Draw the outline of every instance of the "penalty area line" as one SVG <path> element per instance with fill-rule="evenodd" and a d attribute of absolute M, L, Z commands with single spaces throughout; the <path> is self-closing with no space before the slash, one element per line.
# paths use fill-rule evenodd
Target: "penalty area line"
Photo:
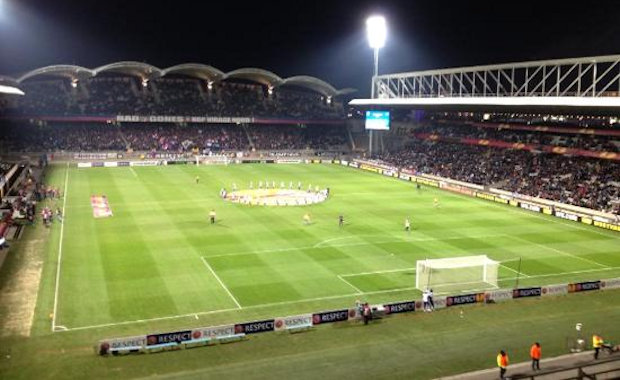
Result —
<path fill-rule="evenodd" d="M 206 315 L 217 314 L 227 312 L 235 312 L 241 310 L 236 308 L 229 308 L 200 312 L 194 312 L 186 314 L 168 316 L 145 319 L 117 322 L 95 325 L 75 327 L 75 328 L 58 329 L 53 332 L 60 332 L 84 330 L 142 323 L 157 321 L 192 317 Z M 242 310 L 257 309 L 281 306 L 303 303 L 338 299 L 363 295 L 384 294 L 401 292 L 405 291 L 416 290 L 415 286 L 414 287 L 401 288 L 357 293 L 352 293 L 337 295 L 288 301 L 277 302 L 245 306 Z"/>
<path fill-rule="evenodd" d="M 503 264 L 500 263 L 499 265 L 504 268 L 509 270 L 515 273 L 520 276 L 523 276 L 525 278 L 529 278 L 530 276 L 523 272 L 522 271 L 520 272 Z"/>
<path fill-rule="evenodd" d="M 228 288 L 223 282 L 210 265 L 204 257 L 201 257 L 201 261 L 202 260 L 204 264 L 213 275 L 219 283 L 231 298 L 237 306 L 238 309 L 242 309 L 242 307 L 238 301 Z"/>
<path fill-rule="evenodd" d="M 363 292 L 358 288 L 348 281 L 343 278 L 342 276 L 338 275 L 337 276 L 338 278 L 353 289 L 358 293 L 356 294 L 363 294 Z"/>
<path fill-rule="evenodd" d="M 142 323 L 155 321 L 177 319 L 191 317 L 198 315 L 206 315 L 217 314 L 227 312 L 236 312 L 240 310 L 236 308 L 228 308 L 201 312 L 194 312 L 185 314 L 127 321 L 109 323 L 96 325 L 84 326 L 62 329 L 59 325 L 54 332 L 60 332 L 84 330 Z M 359 294 L 354 293 L 346 294 L 313 298 L 290 301 L 285 301 L 262 304 L 252 305 L 244 307 L 243 310 L 256 309 L 310 302 L 339 299 L 344 298 L 358 296 Z M 612 267 L 608 268 L 604 268 L 581 271 L 565 272 L 556 273 L 541 275 L 533 275 L 529 278 L 537 278 L 596 272 L 600 272 L 614 270 L 620 270 L 620 267 Z M 408 287 L 404 288 L 400 288 L 366 292 L 361 295 L 385 294 L 402 292 L 406 291 L 419 290 L 415 287 Z M 517 277 L 500 279 L 500 281 L 512 281 Z M 443 294 L 441 293 L 434 293 L 437 295 Z"/>
<path fill-rule="evenodd" d="M 410 268 L 405 268 L 386 270 L 372 271 L 368 272 L 352 273 L 339 275 L 339 276 L 344 277 L 350 277 L 368 275 L 377 274 L 402 272 L 411 270 L 415 271 L 417 269 L 413 267 L 408 267 Z"/>

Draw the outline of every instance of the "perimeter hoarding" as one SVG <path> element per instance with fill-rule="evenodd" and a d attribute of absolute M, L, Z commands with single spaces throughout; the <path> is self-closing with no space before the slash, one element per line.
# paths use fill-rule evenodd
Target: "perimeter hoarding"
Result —
<path fill-rule="evenodd" d="M 235 333 L 239 334 L 243 333 L 244 334 L 252 334 L 265 332 L 274 331 L 275 327 L 275 319 L 270 319 L 268 320 L 257 321 L 238 324 L 234 326 Z"/>
<path fill-rule="evenodd" d="M 307 327 L 311 327 L 313 324 L 313 318 L 312 314 L 305 314 L 301 315 L 286 317 L 281 317 L 275 318 L 275 322 L 274 327 L 275 331 L 283 331 L 293 329 L 297 329 Z"/>
<path fill-rule="evenodd" d="M 349 309 L 340 309 L 342 310 L 328 311 L 324 312 L 316 313 L 312 316 L 314 325 L 344 321 L 348 320 L 349 316 Z"/>

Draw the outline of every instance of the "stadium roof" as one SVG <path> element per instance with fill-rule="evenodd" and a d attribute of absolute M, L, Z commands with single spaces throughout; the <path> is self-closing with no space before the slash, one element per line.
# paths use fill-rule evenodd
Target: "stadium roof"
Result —
<path fill-rule="evenodd" d="M 154 66 L 145 63 L 133 61 L 122 61 L 105 65 L 94 69 L 95 75 L 102 72 L 112 72 L 124 74 L 139 77 L 143 79 L 153 79 L 162 76 L 162 70 Z"/>
<path fill-rule="evenodd" d="M 169 75 L 183 75 L 211 82 L 240 79 L 252 81 L 273 88 L 285 85 L 301 87 L 321 94 L 327 97 L 334 97 L 352 93 L 357 91 L 356 89 L 348 88 L 338 90 L 328 83 L 318 78 L 304 75 L 287 78 L 282 78 L 273 72 L 258 68 L 242 68 L 225 73 L 218 69 L 208 65 L 197 63 L 185 63 L 162 69 L 143 62 L 131 61 L 122 61 L 108 64 L 92 69 L 74 65 L 53 65 L 32 70 L 15 79 L 16 84 L 26 80 L 49 76 L 65 78 L 72 80 L 78 80 L 90 78 L 102 73 L 118 73 L 138 77 L 144 80 L 149 80 Z"/>
<path fill-rule="evenodd" d="M 226 74 L 221 71 L 211 66 L 198 63 L 187 63 L 170 67 L 166 69 L 162 70 L 163 75 L 172 74 L 184 75 L 211 82 L 214 82 L 220 80 Z"/>
<path fill-rule="evenodd" d="M 19 83 L 15 79 L 8 77 L 0 76 L 0 94 L 17 95 L 24 95 L 24 93 L 19 87 Z"/>
<path fill-rule="evenodd" d="M 257 68 L 242 68 L 230 72 L 225 74 L 224 79 L 244 79 L 253 81 L 264 85 L 270 87 L 276 87 L 283 82 L 282 78 L 272 72 L 263 69 Z"/>
<path fill-rule="evenodd" d="M 326 96 L 336 96 L 343 95 L 351 93 L 358 91 L 351 88 L 347 88 L 339 90 L 335 89 L 332 85 L 322 80 L 315 77 L 309 76 L 294 76 L 285 79 L 282 81 L 282 85 L 290 85 L 307 88 L 322 94 Z"/>
<path fill-rule="evenodd" d="M 530 96 L 510 97 L 498 97 L 489 96 L 485 97 L 449 97 L 427 98 L 400 98 L 356 99 L 350 100 L 349 105 L 365 108 L 375 108 L 380 107 L 420 109 L 441 111 L 488 112 L 554 112 L 572 114 L 588 113 L 594 115 L 606 115 L 611 112 L 615 114 L 620 110 L 620 97 L 613 96 L 603 97 L 576 97 L 570 96 L 556 97 Z"/>
<path fill-rule="evenodd" d="M 53 76 L 64 77 L 70 79 L 81 79 L 91 77 L 96 75 L 95 71 L 84 67 L 73 65 L 52 65 L 32 70 L 17 78 L 17 82 L 22 82 L 28 79 L 43 76 Z"/>

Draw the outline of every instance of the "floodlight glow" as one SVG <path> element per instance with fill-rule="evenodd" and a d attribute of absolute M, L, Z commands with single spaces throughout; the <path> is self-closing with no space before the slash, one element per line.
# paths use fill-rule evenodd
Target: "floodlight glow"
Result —
<path fill-rule="evenodd" d="M 367 32 L 368 39 L 370 47 L 374 49 L 378 49 L 384 47 L 387 34 L 386 22 L 384 16 L 371 16 L 366 20 Z"/>

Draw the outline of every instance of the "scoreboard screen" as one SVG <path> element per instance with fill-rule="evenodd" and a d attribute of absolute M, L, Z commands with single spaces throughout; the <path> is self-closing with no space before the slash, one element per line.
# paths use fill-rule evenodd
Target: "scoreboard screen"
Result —
<path fill-rule="evenodd" d="M 390 130 L 390 111 L 366 111 L 365 130 Z"/>

